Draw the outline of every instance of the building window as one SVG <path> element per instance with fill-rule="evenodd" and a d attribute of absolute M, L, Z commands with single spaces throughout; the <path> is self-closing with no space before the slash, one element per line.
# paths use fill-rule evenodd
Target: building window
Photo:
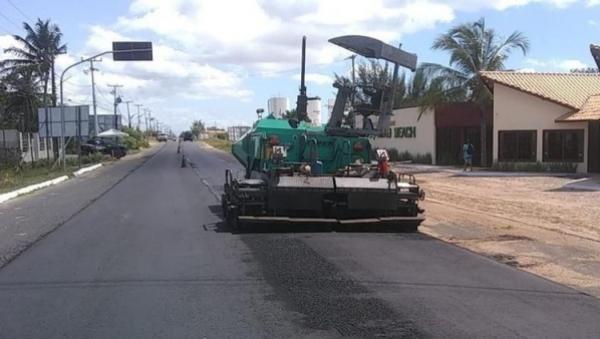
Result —
<path fill-rule="evenodd" d="M 543 162 L 584 162 L 584 129 L 578 130 L 544 130 L 543 135 Z"/>
<path fill-rule="evenodd" d="M 537 157 L 537 131 L 533 130 L 528 130 L 526 131 L 499 131 L 499 161 L 518 162 L 529 162 L 536 161 Z"/>

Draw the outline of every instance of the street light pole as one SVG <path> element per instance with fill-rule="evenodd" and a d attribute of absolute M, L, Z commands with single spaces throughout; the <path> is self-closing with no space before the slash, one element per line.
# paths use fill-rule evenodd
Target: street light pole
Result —
<path fill-rule="evenodd" d="M 99 132 L 98 127 L 97 106 L 96 100 L 95 85 L 94 71 L 98 70 L 94 68 L 94 61 L 101 61 L 101 59 L 96 60 L 92 59 L 89 60 L 90 64 L 90 71 L 92 87 L 92 100 L 93 104 L 94 126 L 94 136 L 97 136 Z"/>
<path fill-rule="evenodd" d="M 64 98 L 63 92 L 64 76 L 68 70 L 76 66 L 89 61 L 100 57 L 104 55 L 114 53 L 114 50 L 108 50 L 97 54 L 85 59 L 83 59 L 68 66 L 63 70 L 61 74 L 59 83 L 60 89 L 60 117 L 61 129 L 60 146 L 62 154 L 62 162 L 63 170 L 66 170 L 66 162 L 65 127 Z M 142 50 L 132 49 L 130 50 L 120 50 L 116 52 L 121 53 L 134 52 L 138 52 L 149 51 L 147 50 Z"/>
<path fill-rule="evenodd" d="M 148 124 L 149 120 L 150 111 L 149 109 L 145 109 L 144 111 L 145 115 L 145 129 L 146 133 L 148 132 L 149 128 Z"/>
<path fill-rule="evenodd" d="M 144 105 L 141 104 L 137 104 L 135 105 L 137 108 L 137 129 L 140 130 L 141 118 L 140 108 Z"/>

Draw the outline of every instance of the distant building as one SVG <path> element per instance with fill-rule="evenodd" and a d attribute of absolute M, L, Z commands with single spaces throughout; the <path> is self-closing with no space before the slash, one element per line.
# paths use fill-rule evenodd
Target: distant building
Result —
<path fill-rule="evenodd" d="M 320 126 L 321 124 L 321 100 L 318 96 L 316 98 L 309 100 L 307 104 L 307 113 L 312 125 L 316 126 Z"/>
<path fill-rule="evenodd" d="M 273 114 L 275 117 L 279 118 L 283 116 L 286 112 L 287 111 L 289 106 L 288 102 L 288 98 L 284 97 L 273 97 L 268 100 L 268 105 L 267 114 Z"/>
<path fill-rule="evenodd" d="M 235 142 L 241 139 L 242 136 L 248 132 L 251 128 L 250 126 L 232 126 L 227 128 L 228 137 L 230 141 Z"/>

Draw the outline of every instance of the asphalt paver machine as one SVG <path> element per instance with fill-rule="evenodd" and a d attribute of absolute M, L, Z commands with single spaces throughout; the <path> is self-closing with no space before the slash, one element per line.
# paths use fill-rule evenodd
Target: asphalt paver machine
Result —
<path fill-rule="evenodd" d="M 302 41 L 302 59 L 300 92 L 297 99 L 296 116 L 292 118 L 278 118 L 271 114 L 257 120 L 249 132 L 232 145 L 232 153 L 245 169 L 243 178 L 235 177 L 231 170 L 226 170 L 222 207 L 225 218 L 230 227 L 239 228 L 261 223 L 351 225 L 380 224 L 392 225 L 406 231 L 415 231 L 424 218 L 418 203 L 424 196 L 413 175 L 389 172 L 386 150 L 373 150 L 369 139 L 385 134 L 389 127 L 400 66 L 415 71 L 418 56 L 369 37 L 352 35 L 333 38 L 330 42 L 366 58 L 383 60 L 394 65 L 392 82 L 379 86 L 341 82 L 336 82 L 337 95 L 328 123 L 318 127 L 308 122 L 307 105 L 312 98 L 307 97 L 305 83 L 305 63 L 306 37 Z M 360 119 L 361 126 L 355 126 Z"/>

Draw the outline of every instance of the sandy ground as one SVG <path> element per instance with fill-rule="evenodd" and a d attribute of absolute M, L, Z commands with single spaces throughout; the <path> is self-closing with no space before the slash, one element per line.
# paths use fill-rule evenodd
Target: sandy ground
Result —
<path fill-rule="evenodd" d="M 423 204 L 427 219 L 421 231 L 527 271 L 573 287 L 581 291 L 600 297 L 600 192 L 576 190 L 567 188 L 575 179 L 544 176 L 534 177 L 462 177 L 451 171 L 416 173 L 417 180 L 427 192 L 427 199 Z M 414 171 L 414 168 L 401 168 L 402 171 Z"/>

